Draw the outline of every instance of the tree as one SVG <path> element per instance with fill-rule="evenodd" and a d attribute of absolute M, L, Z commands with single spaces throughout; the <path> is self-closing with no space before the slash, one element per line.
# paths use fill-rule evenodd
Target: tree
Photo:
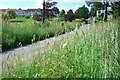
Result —
<path fill-rule="evenodd" d="M 92 17 L 96 16 L 96 10 L 93 6 L 90 10 L 90 16 L 94 16 Z"/>
<path fill-rule="evenodd" d="M 64 11 L 63 8 L 59 14 L 59 17 L 64 17 L 65 13 L 65 9 Z"/>
<path fill-rule="evenodd" d="M 66 21 L 70 21 L 74 20 L 75 16 L 72 10 L 70 9 L 64 17 L 64 18 Z"/>
<path fill-rule="evenodd" d="M 85 7 L 85 5 L 81 7 L 76 10 L 75 13 L 76 18 L 82 18 L 86 19 L 89 18 L 89 11 L 87 7 Z"/>
<path fill-rule="evenodd" d="M 92 5 L 96 2 L 102 3 L 105 11 L 104 14 L 104 21 L 107 21 L 107 12 L 108 14 L 107 7 L 108 7 L 110 2 L 118 2 L 120 0 L 93 0 L 95 1 L 91 0 L 86 0 L 86 2 L 88 6 Z M 101 5 L 97 6 L 98 5 L 93 5 L 97 7 L 103 7 Z"/>
<path fill-rule="evenodd" d="M 58 8 L 57 7 L 53 7 L 52 10 L 56 13 L 54 14 L 59 14 L 60 12 Z"/>
<path fill-rule="evenodd" d="M 116 19 L 116 17 L 120 17 L 120 1 L 112 3 L 111 8 L 112 6 L 113 14 L 113 15 Z"/>
<path fill-rule="evenodd" d="M 49 18 L 49 13 L 48 9 L 56 5 L 58 3 L 56 2 L 50 2 L 53 0 L 46 0 L 48 1 L 43 0 L 43 24 L 45 20 L 45 18 L 46 14 Z"/>
<path fill-rule="evenodd" d="M 74 14 L 71 8 L 67 13 L 68 14 Z"/>
<path fill-rule="evenodd" d="M 14 9 L 8 9 L 5 11 L 6 12 L 2 14 L 2 16 L 3 20 L 9 21 L 7 20 L 14 19 L 16 16 L 16 10 Z"/>
<path fill-rule="evenodd" d="M 90 15 L 91 16 L 96 16 L 96 14 L 97 10 L 104 9 L 104 6 L 102 2 L 86 2 L 88 6 L 91 6 Z"/>

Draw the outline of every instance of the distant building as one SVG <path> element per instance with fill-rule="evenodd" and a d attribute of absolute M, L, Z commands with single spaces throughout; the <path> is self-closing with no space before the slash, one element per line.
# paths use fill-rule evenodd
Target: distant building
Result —
<path fill-rule="evenodd" d="M 105 15 L 105 10 L 103 9 L 98 9 L 96 13 L 98 19 L 100 15 L 103 14 Z M 108 12 L 112 10 L 111 7 L 107 7 L 107 10 Z"/>
<path fill-rule="evenodd" d="M 0 9 L 0 13 L 4 13 L 6 10 L 7 9 Z"/>
<path fill-rule="evenodd" d="M 33 17 L 35 13 L 35 16 L 37 14 L 42 16 L 43 12 L 43 9 L 37 8 L 39 9 L 30 9 L 24 10 L 20 8 L 16 10 L 16 15 L 19 16 L 28 16 L 26 15 Z M 45 13 L 50 15 L 48 16 L 54 16 L 55 14 L 55 12 L 50 9 L 48 9 L 44 12 L 47 12 Z M 0 9 L 0 13 L 4 13 L 7 9 Z"/>

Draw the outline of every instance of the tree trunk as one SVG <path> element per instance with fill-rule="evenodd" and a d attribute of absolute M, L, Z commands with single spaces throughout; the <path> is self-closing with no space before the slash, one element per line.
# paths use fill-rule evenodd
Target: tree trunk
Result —
<path fill-rule="evenodd" d="M 107 4 L 108 3 L 104 2 L 104 11 L 105 9 L 104 16 L 104 21 L 107 21 Z"/>
<path fill-rule="evenodd" d="M 43 24 L 45 21 L 45 0 L 43 0 Z"/>

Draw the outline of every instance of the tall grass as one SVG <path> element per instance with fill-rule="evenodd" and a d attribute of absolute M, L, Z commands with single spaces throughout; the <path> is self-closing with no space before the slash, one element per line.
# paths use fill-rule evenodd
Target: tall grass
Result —
<path fill-rule="evenodd" d="M 0 53 L 2 50 L 2 14 L 0 12 Z"/>
<path fill-rule="evenodd" d="M 28 44 L 30 44 L 37 41 L 42 40 L 46 38 L 55 36 L 56 35 L 62 34 L 68 31 L 75 29 L 76 25 L 79 22 L 72 22 L 74 23 L 67 22 L 63 22 L 64 24 L 64 26 L 61 25 L 61 22 L 57 22 L 47 21 L 46 22 L 44 25 L 40 22 L 36 22 L 31 19 L 20 18 L 16 18 L 14 21 L 14 19 L 10 22 L 6 24 L 2 27 L 2 33 L 3 31 L 2 39 L 3 43 L 2 41 L 2 49 L 3 51 L 8 50 L 12 48 L 14 48 L 18 47 L 22 45 L 22 46 Z"/>
<path fill-rule="evenodd" d="M 116 78 L 120 77 L 120 60 L 118 49 L 118 31 L 119 23 L 118 25 L 119 20 L 114 20 L 112 21 L 105 23 L 98 23 L 94 26 L 90 25 L 92 26 L 88 29 L 89 28 L 84 28 L 80 31 L 73 34 L 66 39 L 62 39 L 60 42 L 56 43 L 51 47 L 46 47 L 46 51 L 44 52 L 42 56 L 40 55 L 43 53 L 36 53 L 38 54 L 35 60 L 31 61 L 30 65 L 26 65 L 26 64 L 18 66 L 16 70 L 17 71 L 10 72 L 8 72 L 2 76 L 11 78 L 15 77 L 15 78 L 19 77 L 20 78 L 33 78 L 31 77 L 38 78 Z"/>

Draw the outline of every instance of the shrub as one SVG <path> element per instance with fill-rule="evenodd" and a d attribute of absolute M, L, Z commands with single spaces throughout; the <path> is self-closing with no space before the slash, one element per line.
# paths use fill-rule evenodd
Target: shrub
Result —
<path fill-rule="evenodd" d="M 75 19 L 75 16 L 72 10 L 71 9 L 67 12 L 68 13 L 64 15 L 65 22 L 66 21 L 71 21 Z"/>
<path fill-rule="evenodd" d="M 65 21 L 70 21 L 70 22 L 74 20 L 75 18 L 74 14 L 66 14 L 64 17 Z"/>
<path fill-rule="evenodd" d="M 27 19 L 29 19 L 31 17 L 28 15 L 24 17 Z"/>
<path fill-rule="evenodd" d="M 76 19 L 73 21 L 78 22 L 82 22 L 82 20 L 80 19 Z"/>
<path fill-rule="evenodd" d="M 35 41 L 42 40 L 46 38 L 52 37 L 56 35 L 61 34 L 65 32 L 65 27 L 62 26 L 66 26 L 66 31 L 70 31 L 76 28 L 75 27 L 75 26 L 77 22 L 69 23 L 67 22 L 63 24 L 65 25 L 61 25 L 59 21 L 57 22 L 52 21 L 52 22 L 48 20 L 45 20 L 45 22 L 43 25 L 42 22 L 35 21 L 30 19 L 27 19 L 23 18 L 24 20 L 23 22 L 19 22 L 18 20 L 20 19 L 16 19 L 17 21 L 14 20 L 16 22 L 12 23 L 14 22 L 9 22 L 9 25 L 7 25 L 3 26 L 3 30 L 2 28 L 3 32 L 2 39 L 3 51 L 8 50 L 12 48 L 20 47 L 18 46 L 20 42 L 24 47 L 24 45 L 31 44 L 32 42 L 31 40 L 33 39 L 33 35 L 35 35 Z M 21 17 L 20 20 L 21 19 L 22 19 Z"/>
<path fill-rule="evenodd" d="M 59 17 L 57 18 L 53 18 L 52 21 L 55 22 L 59 22 L 64 20 L 64 19 Z"/>

